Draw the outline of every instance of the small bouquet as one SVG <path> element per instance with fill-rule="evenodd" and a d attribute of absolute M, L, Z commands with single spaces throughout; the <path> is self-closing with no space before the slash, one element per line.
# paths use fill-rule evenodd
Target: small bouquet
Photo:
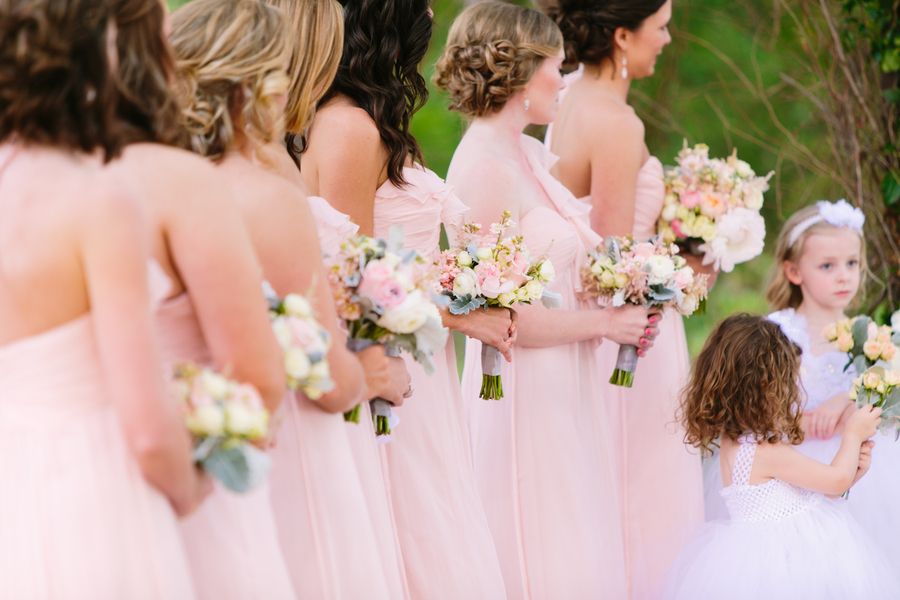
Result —
<path fill-rule="evenodd" d="M 489 234 L 482 236 L 480 224 L 463 224 L 460 229 L 457 247 L 443 251 L 437 260 L 439 293 L 449 300 L 449 311 L 456 315 L 466 314 L 480 307 L 503 307 L 510 308 L 519 303 L 530 303 L 539 299 L 550 307 L 558 303 L 557 297 L 545 287 L 555 276 L 554 265 L 547 259 L 532 260 L 521 236 L 504 237 L 505 232 L 513 225 L 510 211 L 504 211 L 500 222 L 491 225 Z M 500 399 L 504 397 L 500 371 L 502 357 L 496 348 L 483 344 L 481 355 L 483 375 L 480 397 L 484 399 Z"/>
<path fill-rule="evenodd" d="M 585 293 L 590 297 L 595 297 L 599 305 L 616 307 L 628 304 L 643 306 L 674 307 L 682 316 L 688 316 L 700 309 L 707 296 L 707 275 L 695 275 L 693 270 L 678 253 L 678 247 L 664 242 L 658 238 L 647 242 L 636 243 L 630 238 L 609 237 L 595 250 L 591 252 L 582 276 Z M 632 387 L 637 360 L 637 347 L 630 345 L 622 345 L 619 350 L 615 369 L 610 380 L 611 384 L 626 387 Z"/>
<path fill-rule="evenodd" d="M 900 372 L 879 366 L 871 367 L 855 378 L 849 395 L 858 407 L 872 405 L 882 409 L 882 420 L 879 430 L 884 433 L 893 429 L 896 439 L 900 439 Z"/>
<path fill-rule="evenodd" d="M 173 382 L 174 394 L 183 407 L 185 414 L 185 423 L 194 440 L 193 458 L 207 472 L 216 478 L 229 490 L 240 493 L 248 491 L 263 481 L 270 467 L 269 457 L 253 444 L 262 443 L 267 437 L 269 416 L 256 389 L 249 385 L 237 383 L 209 369 L 191 363 L 176 365 Z"/>
<path fill-rule="evenodd" d="M 880 363 L 890 364 L 897 352 L 897 346 L 900 342 L 900 332 L 892 330 L 891 326 L 878 326 L 869 316 L 862 315 L 849 319 L 843 319 L 826 327 L 824 334 L 826 340 L 832 343 L 839 351 L 847 353 L 849 359 L 844 371 L 853 366 L 857 373 L 863 373 L 868 368 Z"/>
<path fill-rule="evenodd" d="M 307 299 L 297 294 L 289 294 L 284 298 L 279 298 L 267 282 L 264 286 L 264 294 L 268 302 L 270 318 L 275 335 L 284 353 L 284 363 L 287 376 L 287 387 L 293 391 L 299 390 L 311 400 L 315 401 L 334 388 L 334 383 L 331 378 L 327 355 L 331 342 L 329 333 L 315 319 L 311 305 Z"/>
<path fill-rule="evenodd" d="M 402 351 L 409 352 L 430 374 L 433 370 L 431 356 L 439 348 L 445 345 L 448 333 L 442 322 L 440 312 L 431 297 L 432 281 L 431 267 L 416 251 L 402 249 L 402 237 L 397 229 L 392 229 L 389 240 L 359 236 L 348 239 L 342 245 L 329 270 L 329 278 L 335 298 L 338 315 L 343 321 L 349 334 L 348 347 L 356 353 L 373 344 L 383 344 L 388 355 L 397 356 Z M 371 401 L 376 435 L 389 435 L 391 431 L 391 404 L 381 398 Z M 346 421 L 358 423 L 360 406 L 345 414 Z"/>
<path fill-rule="evenodd" d="M 769 188 L 770 173 L 764 177 L 757 176 L 748 163 L 738 159 L 736 150 L 726 159 L 709 158 L 707 145 L 699 144 L 690 149 L 686 144 L 677 157 L 677 166 L 666 169 L 664 206 L 658 224 L 658 232 L 664 241 L 670 243 L 676 242 L 688 249 L 691 254 L 703 254 L 703 264 L 710 264 L 725 272 L 731 272 L 736 264 L 748 261 L 762 253 L 765 239 L 765 223 L 759 212 L 763 204 L 763 195 Z"/>

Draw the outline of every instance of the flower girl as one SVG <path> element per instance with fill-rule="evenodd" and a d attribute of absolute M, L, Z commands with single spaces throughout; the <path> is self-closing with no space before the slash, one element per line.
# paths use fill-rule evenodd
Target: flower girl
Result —
<path fill-rule="evenodd" d="M 880 419 L 880 409 L 869 407 L 849 412 L 839 450 L 829 464 L 817 463 L 794 448 L 802 441 L 800 391 L 796 383 L 800 373 L 800 350 L 775 323 L 760 317 L 740 315 L 728 318 L 715 330 L 698 358 L 682 402 L 682 418 L 686 431 L 686 441 L 706 451 L 719 438 L 724 497 L 731 520 L 711 522 L 683 552 L 669 575 L 665 597 L 679 599 L 714 598 L 896 598 L 900 587 L 893 570 L 841 504 L 828 497 L 842 494 L 865 474 L 870 463 L 872 443 L 866 440 L 874 434 Z"/>

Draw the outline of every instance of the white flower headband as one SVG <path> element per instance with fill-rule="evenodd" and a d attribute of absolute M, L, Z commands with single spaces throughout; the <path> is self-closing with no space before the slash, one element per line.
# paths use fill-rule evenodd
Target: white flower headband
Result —
<path fill-rule="evenodd" d="M 865 221 L 865 216 L 860 209 L 852 206 L 846 200 L 842 199 L 835 202 L 821 201 L 817 202 L 817 214 L 811 216 L 797 224 L 792 230 L 788 238 L 788 246 L 792 247 L 803 233 L 818 223 L 825 222 L 835 227 L 851 229 L 861 235 Z"/>

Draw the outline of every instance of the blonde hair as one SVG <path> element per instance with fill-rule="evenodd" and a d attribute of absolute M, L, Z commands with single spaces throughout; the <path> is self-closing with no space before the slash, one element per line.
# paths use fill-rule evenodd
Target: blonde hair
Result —
<path fill-rule="evenodd" d="M 234 143 L 239 133 L 257 149 L 279 137 L 282 131 L 282 117 L 275 101 L 277 96 L 287 94 L 289 80 L 285 71 L 289 57 L 286 24 L 279 10 L 267 5 L 261 0 L 194 0 L 173 13 L 171 41 L 176 57 L 179 92 L 183 99 L 185 119 L 193 151 L 216 160 L 221 159 Z"/>
<path fill-rule="evenodd" d="M 436 66 L 435 83 L 450 94 L 451 101 L 450 108 L 472 117 L 480 117 L 500 110 L 514 94 L 524 88 L 545 59 L 558 53 L 563 48 L 563 37 L 557 25 L 547 16 L 535 10 L 495 1 L 474 4 L 463 11 L 454 22 L 449 33 L 447 44 Z"/>
<path fill-rule="evenodd" d="M 841 228 L 824 221 L 818 222 L 810 226 L 803 231 L 791 242 L 792 233 L 799 224 L 818 214 L 819 208 L 817 204 L 804 207 L 793 214 L 784 224 L 777 239 L 775 253 L 775 265 L 766 292 L 766 298 L 773 310 L 782 310 L 788 308 L 798 308 L 804 299 L 800 286 L 791 283 L 785 272 L 787 262 L 796 263 L 801 257 L 806 240 L 813 234 L 824 231 L 833 231 Z M 860 255 L 860 267 L 863 274 L 866 270 L 865 247 L 863 239 L 860 235 L 861 248 Z"/>
<path fill-rule="evenodd" d="M 343 10 L 338 0 L 265 0 L 282 11 L 288 24 L 291 47 L 288 71 L 291 81 L 285 113 L 285 128 L 288 133 L 301 134 L 312 120 L 316 105 L 329 88 L 337 72 L 340 62 L 343 44 L 344 21 Z"/>

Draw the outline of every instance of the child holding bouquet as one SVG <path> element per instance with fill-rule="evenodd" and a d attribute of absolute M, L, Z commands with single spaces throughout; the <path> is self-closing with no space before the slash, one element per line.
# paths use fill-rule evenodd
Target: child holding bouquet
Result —
<path fill-rule="evenodd" d="M 881 409 L 871 406 L 849 412 L 840 446 L 823 463 L 807 457 L 796 446 L 805 439 L 801 426 L 803 397 L 795 382 L 802 374 L 800 348 L 772 321 L 756 316 L 738 315 L 726 319 L 712 334 L 696 363 L 681 405 L 687 441 L 707 453 L 716 443 L 720 444 L 722 492 L 731 520 L 707 524 L 698 537 L 687 546 L 671 570 L 663 599 L 727 598 L 858 598 L 881 599 L 896 598 L 900 583 L 885 554 L 867 535 L 836 498 L 864 477 L 871 461 L 872 437 L 880 421 Z"/>

